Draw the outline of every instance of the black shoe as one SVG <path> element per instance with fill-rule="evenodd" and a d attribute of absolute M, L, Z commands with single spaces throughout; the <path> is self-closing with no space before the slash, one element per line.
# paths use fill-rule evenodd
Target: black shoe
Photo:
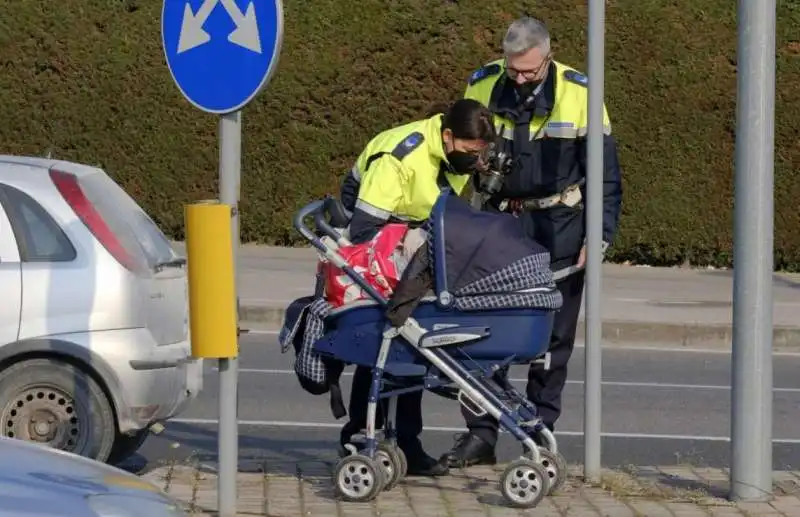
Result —
<path fill-rule="evenodd" d="M 435 477 L 449 475 L 449 469 L 447 463 L 441 460 L 437 461 L 435 458 L 431 457 L 422 451 L 414 451 L 409 454 L 405 451 L 408 464 L 407 473 L 408 476 L 414 476 Z"/>
<path fill-rule="evenodd" d="M 456 436 L 456 442 L 454 448 L 440 458 L 441 463 L 445 463 L 451 468 L 463 468 L 476 465 L 493 465 L 497 463 L 494 448 L 488 443 L 481 438 L 471 433 L 465 433 Z"/>
<path fill-rule="evenodd" d="M 444 476 L 449 474 L 449 468 L 445 462 L 439 461 L 423 452 L 415 451 L 410 454 L 403 451 L 406 457 L 407 463 L 407 476 L 418 476 L 431 477 Z M 339 457 L 343 458 L 352 454 L 361 452 L 366 448 L 364 443 L 348 443 L 346 444 L 341 444 L 339 451 Z"/>

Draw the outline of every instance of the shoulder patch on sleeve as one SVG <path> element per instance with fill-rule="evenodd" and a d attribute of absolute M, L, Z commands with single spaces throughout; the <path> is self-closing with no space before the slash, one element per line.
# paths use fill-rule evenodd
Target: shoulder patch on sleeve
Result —
<path fill-rule="evenodd" d="M 421 145 L 424 141 L 424 137 L 422 133 L 418 132 L 414 132 L 410 134 L 397 145 L 391 153 L 396 159 L 401 160 L 404 158 Z"/>
<path fill-rule="evenodd" d="M 470 76 L 468 81 L 470 86 L 475 84 L 480 81 L 488 77 L 498 74 L 501 70 L 501 66 L 496 63 L 484 66 L 474 71 Z"/>
<path fill-rule="evenodd" d="M 588 77 L 581 73 L 574 70 L 568 70 L 563 73 L 564 78 L 571 82 L 586 87 L 588 86 Z"/>

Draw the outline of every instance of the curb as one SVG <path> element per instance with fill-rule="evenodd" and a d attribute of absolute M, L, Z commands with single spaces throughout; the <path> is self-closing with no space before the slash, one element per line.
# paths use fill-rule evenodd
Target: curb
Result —
<path fill-rule="evenodd" d="M 602 325 L 603 346 L 644 346 L 678 348 L 730 349 L 733 337 L 732 325 L 721 324 L 681 324 L 616 320 L 603 320 Z M 246 328 L 251 325 L 278 331 L 284 322 L 285 306 L 241 305 L 240 310 L 241 327 Z M 773 350 L 800 351 L 800 328 L 775 326 L 773 333 Z M 578 342 L 582 342 L 585 330 L 584 320 L 579 320 L 576 334 Z"/>

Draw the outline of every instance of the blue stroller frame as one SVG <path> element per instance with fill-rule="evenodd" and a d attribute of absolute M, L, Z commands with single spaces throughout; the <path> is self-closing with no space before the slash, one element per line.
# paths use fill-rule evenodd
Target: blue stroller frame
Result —
<path fill-rule="evenodd" d="M 566 463 L 559 453 L 555 437 L 543 424 L 533 403 L 511 385 L 505 374 L 511 364 L 549 363 L 548 346 L 555 313 L 562 301 L 552 279 L 552 272 L 546 267 L 541 287 L 509 292 L 493 292 L 459 289 L 453 291 L 446 262 L 453 252 L 444 224 L 447 211 L 490 222 L 488 230 L 502 232 L 515 227 L 505 215 L 478 213 L 445 189 L 436 202 L 426 226 L 428 241 L 415 258 L 429 259 L 435 296 L 417 297 L 408 316 L 397 327 L 387 321 L 386 311 L 392 307 L 392 300 L 385 299 L 337 253 L 338 246 L 348 241 L 324 219 L 332 198 L 313 202 L 300 210 L 295 217 L 294 225 L 304 238 L 328 260 L 340 268 L 375 301 L 361 301 L 332 311 L 325 316 L 323 336 L 314 342 L 313 353 L 349 364 L 371 367 L 372 379 L 368 401 L 365 447 L 361 451 L 348 447 L 349 455 L 342 457 L 334 473 L 336 491 L 342 498 L 353 501 L 370 501 L 383 490 L 390 489 L 405 475 L 406 461 L 396 443 L 396 435 L 392 422 L 396 417 L 396 396 L 425 389 L 457 400 L 470 411 L 480 416 L 487 413 L 499 421 L 499 425 L 524 445 L 524 455 L 507 466 L 500 478 L 500 492 L 511 505 L 520 508 L 533 508 L 548 494 L 560 487 L 566 477 Z M 380 399 L 389 399 L 382 442 L 377 439 L 375 424 Z M 504 278 L 511 278 L 522 263 L 529 265 L 531 257 L 550 256 L 540 247 L 531 250 L 529 256 L 511 263 Z M 304 220 L 313 215 L 317 233 L 306 227 Z M 497 301 L 516 300 L 509 308 Z M 538 309 L 530 300 L 546 300 Z M 530 244 L 523 242 L 517 248 L 524 251 Z M 524 238 L 513 235 L 514 242 L 522 242 Z M 479 246 L 479 237 L 466 237 L 474 241 Z M 384 386 L 395 387 L 390 391 L 381 391 Z M 412 261 L 406 272 L 416 266 Z M 490 303 L 477 304 L 482 298 Z"/>

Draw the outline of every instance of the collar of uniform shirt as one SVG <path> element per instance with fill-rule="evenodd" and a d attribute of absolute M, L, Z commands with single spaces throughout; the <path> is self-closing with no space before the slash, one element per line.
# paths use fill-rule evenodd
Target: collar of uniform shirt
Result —
<path fill-rule="evenodd" d="M 429 150 L 434 157 L 446 162 L 446 157 L 444 143 L 442 135 L 442 126 L 443 114 L 436 114 L 432 119 L 432 123 L 428 126 L 429 130 L 427 131 L 430 133 L 425 135 L 425 140 L 430 142 Z"/>

